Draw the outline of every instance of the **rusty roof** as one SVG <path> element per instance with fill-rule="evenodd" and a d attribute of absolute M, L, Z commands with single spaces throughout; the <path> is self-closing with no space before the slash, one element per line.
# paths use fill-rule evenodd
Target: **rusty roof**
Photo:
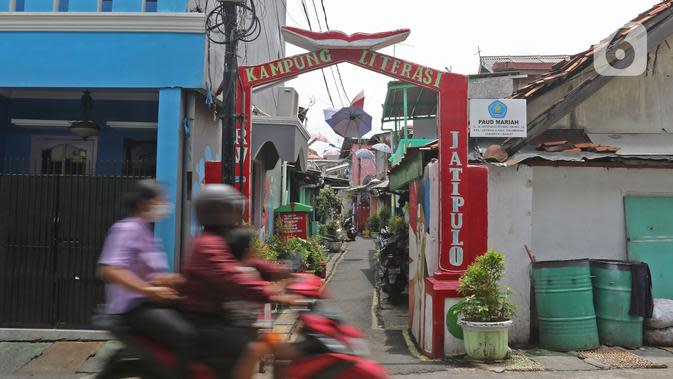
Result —
<path fill-rule="evenodd" d="M 502 56 L 480 56 L 480 73 L 492 73 L 506 69 L 513 70 L 524 70 L 528 69 L 533 70 L 537 70 L 543 67 L 547 67 L 551 68 L 552 65 L 564 60 L 569 59 L 570 55 L 504 55 Z"/>
<path fill-rule="evenodd" d="M 588 49 L 573 56 L 554 65 L 551 71 L 544 75 L 539 79 L 523 87 L 513 94 L 512 98 L 530 99 L 543 93 L 579 73 L 593 63 L 594 54 L 605 45 L 601 44 L 593 45 Z M 656 17 L 673 8 L 673 0 L 665 0 L 655 5 L 632 20 L 630 23 L 641 24 L 649 31 L 663 21 L 663 19 Z M 614 34 L 614 39 L 609 43 L 614 44 L 621 43 L 623 39 L 633 29 L 628 27 L 620 27 Z"/>

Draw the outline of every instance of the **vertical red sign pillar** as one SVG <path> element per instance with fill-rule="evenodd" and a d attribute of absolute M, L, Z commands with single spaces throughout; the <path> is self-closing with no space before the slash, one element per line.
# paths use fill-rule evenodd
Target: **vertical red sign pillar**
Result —
<path fill-rule="evenodd" d="M 440 204 L 439 269 L 431 277 L 426 279 L 426 290 L 432 301 L 432 351 L 428 353 L 435 357 L 439 357 L 456 352 L 459 347 L 451 345 L 450 339 L 456 345 L 460 342 L 447 335 L 446 315 L 450 307 L 461 299 L 457 292 L 460 276 L 475 259 L 487 250 L 487 198 L 488 172 L 485 167 L 470 166 L 468 156 L 467 85 L 467 78 L 459 75 L 445 75 L 440 86 L 438 101 L 438 118 L 439 150 Z"/>

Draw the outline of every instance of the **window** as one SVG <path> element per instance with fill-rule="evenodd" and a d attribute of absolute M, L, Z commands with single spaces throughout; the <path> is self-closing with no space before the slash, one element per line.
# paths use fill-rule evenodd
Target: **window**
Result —
<path fill-rule="evenodd" d="M 25 0 L 16 0 L 15 3 L 15 11 L 18 12 L 23 12 L 25 8 Z"/>
<path fill-rule="evenodd" d="M 69 0 L 59 0 L 58 7 L 58 11 L 61 12 L 67 12 L 69 9 Z"/>
<path fill-rule="evenodd" d="M 146 0 L 145 3 L 145 7 L 144 11 L 147 12 L 157 12 L 157 0 Z"/>
<path fill-rule="evenodd" d="M 101 9 L 102 12 L 111 12 L 112 10 L 112 0 L 102 0 L 102 4 Z"/>

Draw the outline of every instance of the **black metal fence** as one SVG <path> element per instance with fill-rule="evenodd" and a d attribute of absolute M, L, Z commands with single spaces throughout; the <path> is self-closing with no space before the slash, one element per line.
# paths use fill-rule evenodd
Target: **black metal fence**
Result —
<path fill-rule="evenodd" d="M 95 276 L 96 265 L 108 227 L 123 215 L 122 196 L 136 180 L 150 176 L 154 172 L 141 165 L 119 162 L 101 162 L 94 165 L 83 163 L 71 164 L 64 161 L 62 166 L 51 165 L 48 169 L 22 161 L 5 160 L 0 167 L 0 327 L 42 327 L 73 328 L 90 327 L 92 312 L 103 300 L 103 285 Z"/>

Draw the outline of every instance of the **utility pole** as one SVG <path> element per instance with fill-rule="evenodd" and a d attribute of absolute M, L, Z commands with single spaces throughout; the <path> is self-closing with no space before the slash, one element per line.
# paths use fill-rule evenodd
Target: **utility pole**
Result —
<path fill-rule="evenodd" d="M 241 0 L 219 0 L 222 4 L 223 18 L 225 26 L 225 41 L 226 41 L 223 78 L 224 87 L 223 98 L 222 132 L 221 149 L 222 182 L 234 186 L 236 179 L 235 145 L 236 135 L 235 131 L 236 111 L 236 90 L 238 75 L 237 48 L 238 43 L 237 18 L 237 4 Z M 242 166 L 239 176 L 242 176 Z"/>

